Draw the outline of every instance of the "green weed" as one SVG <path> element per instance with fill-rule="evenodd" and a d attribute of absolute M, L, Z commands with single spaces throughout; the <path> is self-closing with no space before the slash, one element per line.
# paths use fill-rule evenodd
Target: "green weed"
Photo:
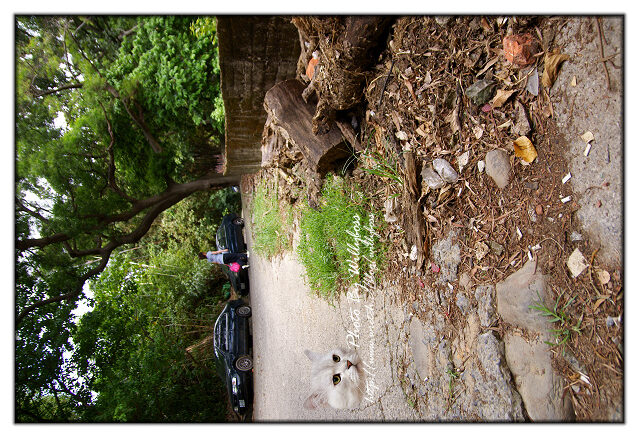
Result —
<path fill-rule="evenodd" d="M 564 346 L 571 338 L 573 334 L 581 334 L 581 329 L 582 317 L 580 317 L 576 323 L 572 323 L 570 316 L 566 312 L 566 310 L 574 300 L 574 297 L 567 301 L 561 308 L 559 304 L 563 291 L 558 297 L 551 309 L 543 302 L 538 294 L 538 301 L 528 307 L 537 311 L 549 319 L 550 323 L 558 324 L 559 327 L 550 330 L 555 338 L 555 342 L 544 341 L 548 344 L 554 346 Z"/>

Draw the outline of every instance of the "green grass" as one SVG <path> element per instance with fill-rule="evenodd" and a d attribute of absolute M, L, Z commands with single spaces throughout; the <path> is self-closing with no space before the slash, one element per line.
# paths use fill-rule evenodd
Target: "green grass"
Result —
<path fill-rule="evenodd" d="M 300 242 L 297 248 L 297 254 L 306 271 L 308 283 L 312 291 L 332 303 L 335 297 L 360 279 L 349 271 L 351 261 L 353 256 L 348 249 L 348 243 L 355 244 L 355 238 L 347 232 L 353 232 L 355 215 L 359 215 L 361 227 L 360 234 L 363 238 L 370 234 L 363 229 L 369 224 L 369 204 L 362 191 L 342 178 L 328 174 L 325 180 L 321 195 L 320 206 L 317 211 L 307 206 L 301 209 L 300 232 Z M 378 266 L 383 252 L 378 238 L 374 238 L 375 262 Z M 359 271 L 362 276 L 371 268 L 362 257 L 359 261 Z M 366 248 L 361 244 L 361 254 L 366 253 Z M 375 225 L 381 225 L 380 221 L 376 220 Z"/>
<path fill-rule="evenodd" d="M 290 235 L 289 231 L 292 224 L 292 214 L 290 206 L 282 212 L 278 203 L 277 191 L 274 186 L 262 180 L 256 188 L 253 199 L 252 213 L 252 217 L 254 244 L 253 250 L 259 255 L 266 258 L 270 258 L 278 254 L 291 248 Z M 284 216 L 285 223 L 284 224 L 282 216 Z"/>
<path fill-rule="evenodd" d="M 570 317 L 566 312 L 566 310 L 574 300 L 574 297 L 569 300 L 562 306 L 558 305 L 563 294 L 563 291 L 557 298 L 552 309 L 543 302 L 538 294 L 538 299 L 533 305 L 528 306 L 548 318 L 550 323 L 558 324 L 558 328 L 550 330 L 555 338 L 555 343 L 546 341 L 547 344 L 554 346 L 563 346 L 569 341 L 574 334 L 581 334 L 581 329 L 582 317 L 580 317 L 576 323 L 573 323 Z"/>

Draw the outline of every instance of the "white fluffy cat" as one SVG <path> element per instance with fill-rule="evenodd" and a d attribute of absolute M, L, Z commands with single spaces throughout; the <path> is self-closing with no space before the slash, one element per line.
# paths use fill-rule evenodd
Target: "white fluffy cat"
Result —
<path fill-rule="evenodd" d="M 311 376 L 311 393 L 303 404 L 306 409 L 314 409 L 318 407 L 328 405 L 336 409 L 351 409 L 356 407 L 360 404 L 363 393 L 362 387 L 363 383 L 363 370 L 359 368 L 361 362 L 359 356 L 354 350 L 337 348 L 325 353 L 317 353 L 305 349 L 305 353 L 312 363 Z"/>

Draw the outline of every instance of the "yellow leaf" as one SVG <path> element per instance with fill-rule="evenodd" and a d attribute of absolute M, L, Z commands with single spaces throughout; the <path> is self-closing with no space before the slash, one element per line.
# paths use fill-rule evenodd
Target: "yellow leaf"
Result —
<path fill-rule="evenodd" d="M 528 163 L 532 163 L 538 155 L 536 150 L 534 146 L 530 140 L 526 136 L 522 136 L 513 142 L 515 152 L 515 156 L 521 158 Z"/>
<path fill-rule="evenodd" d="M 542 77 L 542 84 L 547 88 L 551 88 L 557 78 L 560 65 L 565 61 L 569 59 L 569 56 L 565 54 L 561 54 L 557 52 L 550 53 L 546 53 L 544 63 L 544 71 Z"/>
<path fill-rule="evenodd" d="M 504 90 L 497 90 L 497 92 L 495 96 L 490 103 L 492 108 L 498 108 L 503 105 L 514 92 L 515 90 L 508 91 Z"/>

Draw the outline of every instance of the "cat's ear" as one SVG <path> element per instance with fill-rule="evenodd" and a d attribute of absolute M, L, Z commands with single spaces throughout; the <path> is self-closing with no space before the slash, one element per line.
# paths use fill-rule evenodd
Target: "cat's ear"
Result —
<path fill-rule="evenodd" d="M 319 353 L 314 352 L 309 350 L 304 350 L 305 355 L 313 362 L 320 360 L 322 355 Z"/>
<path fill-rule="evenodd" d="M 316 391 L 309 395 L 303 404 L 304 408 L 312 410 L 313 409 L 327 405 L 326 394 Z"/>

